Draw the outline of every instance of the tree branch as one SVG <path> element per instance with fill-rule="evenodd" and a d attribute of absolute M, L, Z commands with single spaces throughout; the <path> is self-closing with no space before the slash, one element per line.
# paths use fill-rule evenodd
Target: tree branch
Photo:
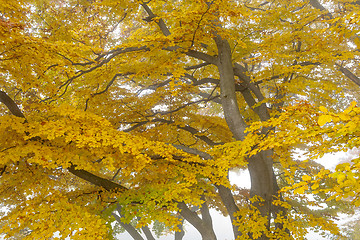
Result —
<path fill-rule="evenodd" d="M 26 119 L 25 117 L 17 105 L 5 92 L 1 91 L 0 92 L 0 102 L 1 102 L 6 105 L 6 106 L 14 116 L 20 117 Z"/>
<path fill-rule="evenodd" d="M 212 146 L 218 145 L 222 145 L 224 143 L 220 142 L 215 142 L 206 136 L 199 134 L 199 131 L 192 127 L 187 125 L 184 126 L 176 125 L 177 127 L 178 128 L 188 132 L 195 136 L 197 138 L 203 141 L 209 145 Z M 129 132 L 135 129 L 148 123 L 152 123 L 159 122 L 169 124 L 173 124 L 176 122 L 174 121 L 164 119 L 156 118 L 155 119 L 138 122 L 133 126 L 127 129 L 123 130 L 125 132 Z"/>
<path fill-rule="evenodd" d="M 344 67 L 338 64 L 335 65 L 338 67 L 339 71 L 341 71 L 345 76 L 351 80 L 356 84 L 359 86 L 360 86 L 360 78 L 353 74 L 351 71 Z"/>
<path fill-rule="evenodd" d="M 174 144 L 171 145 L 178 149 L 191 154 L 196 155 L 197 155 L 202 158 L 208 160 L 208 159 L 212 159 L 212 156 L 209 154 L 201 151 L 197 149 L 188 147 L 186 146 Z"/>
<path fill-rule="evenodd" d="M 332 14 L 317 0 L 310 0 L 309 2 L 311 6 L 312 6 L 317 9 L 321 11 L 325 11 L 328 13 L 326 14 L 329 18 L 333 18 Z"/>
<path fill-rule="evenodd" d="M 250 90 L 254 93 L 257 98 L 259 102 L 264 100 L 264 97 L 259 88 L 252 82 L 251 81 L 250 77 L 245 74 L 246 69 L 239 64 L 235 63 L 234 72 L 234 74 L 240 78 L 245 84 L 249 88 L 246 88 L 242 91 L 241 92 L 244 98 L 247 103 L 251 108 L 259 117 L 262 121 L 267 121 L 270 117 L 268 110 L 268 109 L 265 103 L 263 103 L 256 107 L 254 107 L 257 103 L 254 98 L 250 91 Z"/>
<path fill-rule="evenodd" d="M 117 205 L 117 210 L 119 215 L 112 213 L 112 215 L 121 226 L 132 236 L 134 240 L 144 240 L 144 239 L 136 229 L 130 224 L 122 222 L 121 209 L 121 207 L 118 203 Z"/>
<path fill-rule="evenodd" d="M 178 111 L 191 105 L 196 104 L 203 102 L 208 102 L 214 99 L 220 97 L 217 95 L 215 96 L 210 96 L 210 97 L 206 99 L 202 99 L 192 102 L 186 103 L 183 105 L 173 110 L 167 111 L 158 111 L 150 115 L 145 116 L 146 118 L 151 117 L 153 117 L 157 115 L 165 115 L 173 113 Z"/>
<path fill-rule="evenodd" d="M 186 67 L 185 66 L 185 70 L 193 70 L 197 69 L 210 65 L 210 63 L 204 62 L 205 63 L 201 63 L 197 65 Z"/>
<path fill-rule="evenodd" d="M 76 165 L 72 164 L 68 169 L 69 172 L 80 178 L 97 186 L 102 187 L 108 191 L 112 191 L 123 192 L 128 190 L 127 188 L 121 185 L 104 178 L 102 178 L 82 169 L 76 169 Z"/>
<path fill-rule="evenodd" d="M 247 86 L 255 95 L 257 97 L 258 101 L 260 101 L 264 100 L 264 97 L 260 90 L 255 84 L 251 82 L 251 78 L 247 75 L 246 74 L 246 70 L 244 67 L 237 63 L 235 63 L 234 66 L 234 72 L 235 76 L 239 77 L 239 79 L 243 81 Z"/>
<path fill-rule="evenodd" d="M 187 50 L 186 55 L 199 59 L 211 64 L 215 64 L 215 66 L 217 62 L 217 58 L 204 53 L 193 50 Z M 171 33 L 169 29 L 162 18 L 160 18 L 156 22 L 162 32 L 165 36 L 169 36 Z M 146 3 L 144 3 L 140 5 L 144 8 L 148 15 L 147 21 L 152 21 L 156 16 L 149 7 Z M 167 50 L 174 51 L 180 48 L 179 46 L 174 46 L 166 49 Z"/>
<path fill-rule="evenodd" d="M 204 196 L 203 196 L 200 198 L 204 201 L 202 205 L 201 204 L 200 212 L 201 210 L 202 219 L 207 226 L 212 229 L 213 227 L 212 220 L 207 203 L 206 204 L 206 200 Z"/>
<path fill-rule="evenodd" d="M 179 218 L 181 222 L 178 225 L 178 229 L 179 227 L 180 231 L 175 232 L 175 239 L 173 240 L 182 240 L 184 235 L 185 235 L 185 234 L 183 226 L 184 219 L 179 216 L 177 217 Z"/>
<path fill-rule="evenodd" d="M 148 226 L 145 226 L 141 228 L 141 229 L 145 235 L 147 239 L 148 240 L 155 240 L 155 239 Z"/>
<path fill-rule="evenodd" d="M 220 79 L 210 78 L 205 78 L 198 80 L 193 76 L 189 74 L 185 73 L 184 77 L 190 79 L 193 83 L 194 86 L 197 86 L 208 83 L 217 84 L 221 83 L 220 82 Z M 247 88 L 240 84 L 235 84 L 235 91 L 240 91 L 240 92 L 245 90 Z"/>
<path fill-rule="evenodd" d="M 176 125 L 178 128 L 186 131 L 192 134 L 196 137 L 208 144 L 208 145 L 213 146 L 218 145 L 222 145 L 223 143 L 221 142 L 217 143 L 213 142 L 210 138 L 207 137 L 202 135 L 197 135 L 199 134 L 198 130 L 190 126 L 186 125 L 184 126 Z M 169 124 L 173 124 L 176 122 L 172 121 L 163 119 L 154 119 L 154 121 L 161 122 Z"/>
<path fill-rule="evenodd" d="M 97 92 L 91 95 L 93 95 L 93 96 L 102 94 L 109 90 L 109 89 L 115 81 L 117 77 L 125 76 L 133 74 L 134 73 L 129 73 L 121 74 L 117 73 L 119 74 L 115 74 L 111 80 L 107 85 L 105 89 L 99 92 Z"/>
<path fill-rule="evenodd" d="M 239 211 L 239 209 L 236 204 L 232 193 L 230 189 L 224 186 L 220 185 L 221 186 L 217 186 L 219 194 L 226 208 L 232 222 L 237 219 L 234 216 L 235 213 Z M 241 232 L 239 232 L 238 228 L 233 224 L 232 223 L 233 231 L 236 239 L 239 236 L 241 236 Z"/>
<path fill-rule="evenodd" d="M 203 92 L 199 92 L 198 95 L 206 98 L 210 98 L 212 96 L 210 94 Z M 216 103 L 221 104 L 221 102 L 220 98 L 216 98 L 211 100 Z"/>
<path fill-rule="evenodd" d="M 161 18 L 156 21 L 156 22 L 162 32 L 165 36 L 169 36 L 171 34 L 170 31 L 166 25 L 163 19 Z M 146 21 L 153 21 L 153 17 L 154 19 L 156 16 L 149 7 L 146 3 L 141 4 L 141 5 L 145 10 L 147 12 L 148 16 L 146 19 Z"/>
<path fill-rule="evenodd" d="M 205 240 L 216 240 L 216 236 L 212 228 L 209 228 L 201 218 L 194 212 L 190 210 L 184 202 L 180 202 L 179 204 L 178 202 L 178 207 L 181 211 L 181 215 L 191 224 L 197 229 L 202 236 L 202 239 Z"/>
<path fill-rule="evenodd" d="M 243 140 L 245 137 L 245 130 L 247 126 L 240 112 L 237 100 L 235 89 L 235 82 L 233 65 L 231 57 L 231 49 L 229 44 L 227 40 L 223 39 L 217 33 L 214 38 L 218 51 L 218 65 L 217 65 L 220 76 L 221 102 L 226 121 L 229 128 L 233 135 L 236 140 Z"/>
<path fill-rule="evenodd" d="M 200 52 L 193 50 L 188 50 L 186 53 L 187 56 L 193 57 L 197 59 L 202 60 L 206 62 L 211 64 L 216 65 L 218 64 L 217 59 L 215 56 L 213 56 Z"/>

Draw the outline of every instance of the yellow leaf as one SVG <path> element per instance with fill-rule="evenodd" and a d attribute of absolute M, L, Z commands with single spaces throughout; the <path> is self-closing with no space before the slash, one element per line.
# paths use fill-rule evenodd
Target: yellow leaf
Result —
<path fill-rule="evenodd" d="M 343 182 L 346 177 L 344 174 L 339 174 L 337 178 L 337 182 L 339 183 Z"/>
<path fill-rule="evenodd" d="M 311 177 L 307 175 L 303 175 L 302 178 L 303 181 L 310 181 L 311 179 Z"/>
<path fill-rule="evenodd" d="M 294 194 L 304 194 L 305 190 L 309 189 L 308 188 L 308 186 L 306 185 L 304 186 L 303 186 L 294 190 Z"/>
<path fill-rule="evenodd" d="M 330 115 L 321 115 L 318 120 L 318 124 L 321 126 L 322 126 L 327 123 L 332 121 L 332 116 Z"/>
<path fill-rule="evenodd" d="M 319 110 L 325 113 L 329 112 L 328 111 L 326 107 L 322 106 L 321 107 L 320 105 Z"/>
<path fill-rule="evenodd" d="M 348 129 L 349 132 L 353 132 L 354 130 L 357 126 L 357 124 L 351 121 L 352 122 L 349 122 L 345 125 Z"/>
<path fill-rule="evenodd" d="M 349 121 L 350 120 L 350 116 L 344 113 L 340 113 L 339 116 L 342 121 Z"/>
<path fill-rule="evenodd" d="M 319 184 L 317 183 L 314 184 L 310 187 L 314 190 L 319 188 Z"/>

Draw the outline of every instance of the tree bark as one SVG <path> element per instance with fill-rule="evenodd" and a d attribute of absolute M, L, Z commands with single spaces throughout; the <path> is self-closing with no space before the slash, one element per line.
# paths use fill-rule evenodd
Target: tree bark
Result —
<path fill-rule="evenodd" d="M 155 240 L 155 239 L 149 228 L 146 226 L 144 227 L 141 228 L 141 229 L 145 235 L 147 239 L 148 240 Z"/>
<path fill-rule="evenodd" d="M 218 188 L 219 194 L 226 208 L 231 220 L 234 234 L 235 239 L 240 236 L 242 235 L 237 226 L 236 227 L 233 223 L 236 219 L 234 216 L 235 213 L 239 211 L 239 209 L 237 206 L 233 197 L 233 195 L 230 189 L 224 186 L 220 185 Z"/>
<path fill-rule="evenodd" d="M 20 117 L 25 119 L 25 117 L 17 105 L 5 92 L 1 91 L 0 92 L 0 102 L 4 103 L 10 111 L 14 116 Z"/>
<path fill-rule="evenodd" d="M 231 51 L 229 43 L 218 35 L 216 35 L 215 40 L 218 50 L 218 62 L 217 64 L 220 75 L 221 101 L 226 121 L 236 140 L 244 140 L 245 136 L 245 130 L 247 126 L 243 119 L 238 106 L 235 88 L 235 75 L 234 68 L 232 64 Z M 268 218 L 268 222 L 267 227 L 269 228 L 271 212 L 272 197 L 274 193 L 274 188 L 272 162 L 271 151 L 263 151 L 249 159 L 248 167 L 251 179 L 251 186 L 250 193 L 251 197 L 258 196 L 264 200 L 264 202 L 254 202 L 253 205 L 260 211 L 261 215 Z M 231 216 L 236 209 L 228 199 L 231 194 L 232 193 L 221 185 L 219 189 L 220 194 Z M 237 65 L 237 73 L 243 78 L 247 77 Z M 234 226 L 234 232 L 235 238 L 240 234 Z M 264 235 L 258 239 L 269 239 Z M 258 94 L 262 94 L 255 89 L 254 90 Z M 263 120 L 269 116 L 262 116 Z M 250 85 L 250 80 L 246 82 Z"/>
<path fill-rule="evenodd" d="M 145 227 L 141 227 L 142 232 L 144 233 L 147 239 L 148 240 L 155 240 L 154 236 L 153 235 L 148 226 L 143 226 Z M 137 217 L 137 219 L 139 222 L 141 218 L 139 217 Z"/>
<path fill-rule="evenodd" d="M 175 232 L 175 236 L 174 240 L 182 240 L 185 234 L 183 226 L 184 219 L 180 217 L 179 217 L 181 221 L 180 225 L 179 223 L 178 226 L 179 229 L 181 230 L 177 232 Z"/>
<path fill-rule="evenodd" d="M 203 240 L 217 240 L 216 236 L 212 227 L 212 225 L 208 226 L 205 221 L 202 220 L 196 213 L 192 211 L 187 207 L 185 203 L 181 202 L 177 204 L 180 210 L 181 208 L 181 214 L 184 218 L 186 220 L 191 224 L 198 230 L 201 235 Z"/>
<path fill-rule="evenodd" d="M 118 223 L 132 236 L 134 240 L 144 240 L 144 239 L 136 229 L 131 224 L 123 223 L 121 220 L 122 216 L 121 215 L 121 206 L 118 204 L 116 209 L 119 215 L 112 213 L 112 214 L 115 218 Z"/>
<path fill-rule="evenodd" d="M 239 108 L 237 101 L 235 89 L 235 81 L 233 68 L 232 63 L 230 46 L 227 40 L 222 39 L 218 34 L 215 38 L 215 40 L 218 50 L 218 59 L 217 66 L 219 71 L 220 77 L 221 102 L 226 121 L 230 129 L 233 134 L 235 139 L 239 140 L 243 140 L 245 136 L 245 130 L 247 126 L 240 113 Z"/>

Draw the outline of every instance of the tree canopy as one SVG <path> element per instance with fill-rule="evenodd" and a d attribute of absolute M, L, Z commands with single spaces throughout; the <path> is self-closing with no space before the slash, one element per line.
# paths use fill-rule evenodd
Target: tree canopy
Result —
<path fill-rule="evenodd" d="M 360 159 L 357 155 L 349 162 L 339 163 L 334 171 L 325 168 L 315 160 L 327 153 L 349 150 L 360 146 L 359 88 L 360 84 L 360 4 L 359 0 L 274 0 L 221 0 L 148 0 L 0 0 L 0 102 L 0 203 L 4 212 L 0 217 L 0 233 L 10 239 L 113 239 L 119 225 L 137 240 L 153 240 L 155 231 L 173 232 L 176 240 L 182 239 L 184 221 L 193 225 L 205 240 L 216 240 L 210 210 L 217 210 L 231 219 L 235 239 L 303 239 L 309 230 L 318 230 L 338 238 L 347 236 L 334 222 L 339 212 L 353 213 L 353 206 L 360 206 Z M 229 182 L 228 173 L 241 169 L 249 170 L 252 188 L 243 189 Z M 300 148 L 306 158 L 297 157 Z"/>

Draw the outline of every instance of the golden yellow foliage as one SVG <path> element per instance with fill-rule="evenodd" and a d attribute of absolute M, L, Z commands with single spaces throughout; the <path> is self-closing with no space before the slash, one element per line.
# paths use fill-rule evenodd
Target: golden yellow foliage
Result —
<path fill-rule="evenodd" d="M 61 239 L 111 239 L 111 214 L 119 203 L 122 222 L 128 223 L 137 217 L 136 228 L 150 226 L 155 220 L 163 223 L 171 230 L 178 230 L 179 214 L 197 228 L 205 239 L 214 239 L 211 222 L 206 214 L 207 205 L 229 214 L 233 222 L 235 239 L 299 239 L 305 235 L 308 227 L 340 234 L 331 220 L 338 210 L 322 215 L 306 206 L 320 207 L 320 203 L 326 204 L 328 212 L 336 203 L 346 210 L 348 200 L 358 206 L 360 202 L 359 193 L 360 161 L 357 156 L 351 163 L 339 164 L 332 173 L 312 161 L 328 153 L 360 147 L 360 109 L 357 105 L 359 81 L 359 1 L 327 1 L 331 12 L 316 0 L 236 1 L 230 0 L 134 1 L 122 0 L 28 0 L 14 1 L 0 0 L 0 102 L 0 204 L 9 211 L 0 217 L 0 231 L 6 238 L 49 239 L 59 233 Z M 250 191 L 240 191 L 229 183 L 228 174 L 231 169 L 249 169 L 252 183 Z M 296 159 L 295 152 L 300 146 L 305 149 L 307 161 Z M 202 218 L 198 217 L 195 207 L 201 207 Z M 305 194 L 313 194 L 317 200 L 311 201 Z"/>

